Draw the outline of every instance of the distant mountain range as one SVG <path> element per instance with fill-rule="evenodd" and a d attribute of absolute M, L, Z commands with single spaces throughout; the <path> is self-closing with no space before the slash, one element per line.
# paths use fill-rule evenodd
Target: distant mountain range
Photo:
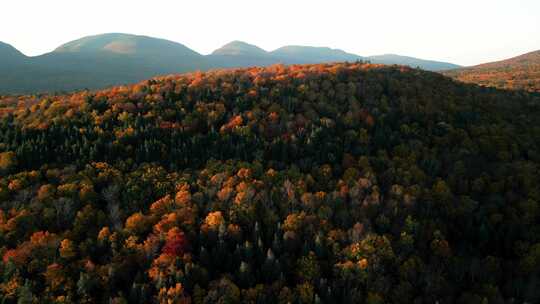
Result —
<path fill-rule="evenodd" d="M 464 82 L 474 83 L 482 85 L 506 89 L 515 89 L 540 92 L 540 50 L 505 60 L 478 65 L 476 66 L 456 69 L 442 72 L 444 74 Z"/>
<path fill-rule="evenodd" d="M 433 71 L 453 69 L 461 67 L 454 64 L 396 55 L 386 55 L 365 57 L 326 47 L 296 46 L 285 46 L 269 52 L 254 45 L 239 41 L 233 41 L 216 50 L 211 55 L 202 55 L 179 43 L 157 38 L 127 34 L 113 33 L 85 37 L 62 45 L 51 52 L 40 56 L 30 57 L 26 56 L 10 45 L 0 42 L 0 94 L 68 91 L 88 88 L 93 89 L 122 84 L 135 82 L 159 75 L 209 69 L 255 66 L 263 66 L 281 63 L 286 64 L 298 64 L 364 60 L 374 63 L 407 65 Z"/>

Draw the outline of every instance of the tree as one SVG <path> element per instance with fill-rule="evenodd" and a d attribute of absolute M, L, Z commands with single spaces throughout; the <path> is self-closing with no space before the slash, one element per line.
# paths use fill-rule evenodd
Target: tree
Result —
<path fill-rule="evenodd" d="M 167 238 L 164 246 L 162 252 L 169 255 L 177 256 L 181 256 L 189 249 L 189 245 L 188 241 L 185 236 L 184 232 L 180 231 L 177 227 L 172 228 L 174 229 L 169 230 L 167 234 Z"/>
<path fill-rule="evenodd" d="M 4 152 L 0 153 L 0 173 L 2 173 L 6 174 L 15 168 L 18 164 L 16 154 L 11 151 L 7 151 L 9 152 Z"/>
<path fill-rule="evenodd" d="M 17 304 L 30 304 L 34 303 L 35 299 L 35 298 L 32 292 L 30 284 L 30 281 L 26 280 L 24 285 L 19 288 Z"/>

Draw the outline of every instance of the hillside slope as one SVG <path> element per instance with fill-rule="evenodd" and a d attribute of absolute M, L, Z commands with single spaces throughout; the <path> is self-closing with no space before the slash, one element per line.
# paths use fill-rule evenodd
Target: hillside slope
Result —
<path fill-rule="evenodd" d="M 536 51 L 509 59 L 496 62 L 488 63 L 466 68 L 442 72 L 446 75 L 464 82 L 480 84 L 481 85 L 507 89 L 534 91 L 540 92 L 540 51 Z"/>
<path fill-rule="evenodd" d="M 540 263 L 540 95 L 500 90 L 459 83 L 439 74 L 408 68 L 355 63 L 290 66 L 227 70 L 162 77 L 107 90 L 55 96 L 21 96 L 0 98 L 0 241 L 1 301 L 15 304 L 19 297 L 28 302 L 145 303 L 539 303 Z"/>

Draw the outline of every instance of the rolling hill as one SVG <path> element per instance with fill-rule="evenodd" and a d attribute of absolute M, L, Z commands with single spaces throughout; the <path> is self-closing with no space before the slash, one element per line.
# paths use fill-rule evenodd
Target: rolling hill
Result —
<path fill-rule="evenodd" d="M 133 85 L 61 95 L 0 97 L 0 300 L 4 303 L 257 303 L 264 304 L 279 303 L 540 303 L 538 284 L 540 270 L 540 95 L 463 84 L 437 73 L 401 66 L 352 63 L 260 67 L 211 71 L 153 78 Z"/>
<path fill-rule="evenodd" d="M 482 85 L 506 89 L 534 91 L 540 92 L 540 51 L 536 51 L 505 60 L 483 64 L 471 67 L 464 68 L 445 71 L 443 73 L 460 81 Z"/>
<path fill-rule="evenodd" d="M 96 89 L 114 85 L 131 83 L 155 76 L 199 70 L 203 71 L 211 69 L 256 66 L 266 66 L 280 63 L 287 64 L 299 64 L 364 60 L 386 64 L 400 64 L 430 70 L 449 68 L 450 64 L 432 62 L 414 58 L 399 56 L 364 57 L 325 47 L 295 46 L 286 46 L 269 52 L 254 45 L 239 41 L 233 41 L 216 50 L 211 54 L 204 56 L 179 43 L 151 37 L 118 33 L 112 33 L 85 37 L 69 42 L 44 55 L 33 57 L 27 57 L 9 45 L 0 43 L 0 94 L 69 91 L 84 89 Z"/>

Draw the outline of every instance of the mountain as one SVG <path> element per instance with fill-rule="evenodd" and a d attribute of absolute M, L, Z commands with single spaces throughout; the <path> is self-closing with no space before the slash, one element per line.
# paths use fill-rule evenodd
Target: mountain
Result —
<path fill-rule="evenodd" d="M 210 68 L 203 56 L 181 44 L 167 40 L 128 34 L 113 33 L 86 37 L 65 44 L 59 47 L 52 52 L 36 57 L 25 57 L 24 62 L 13 65 L 14 72 L 9 75 L 0 74 L 0 92 L 18 93 L 27 92 L 68 91 L 86 88 L 93 89 L 114 85 L 131 83 L 159 75 L 191 71 Z"/>
<path fill-rule="evenodd" d="M 254 45 L 245 42 L 239 41 L 233 41 L 212 52 L 212 55 L 231 56 L 248 56 L 252 57 L 261 56 L 268 56 L 268 52 Z"/>
<path fill-rule="evenodd" d="M 50 96 L 20 96 L 0 98 L 0 284 L 2 303 L 388 303 L 540 303 L 540 94 L 493 89 L 458 82 L 440 74 L 417 69 L 357 62 L 222 70 L 157 77 L 133 85 Z"/>
<path fill-rule="evenodd" d="M 300 64 L 319 63 L 368 61 L 375 63 L 405 65 L 433 71 L 453 69 L 461 66 L 444 62 L 425 60 L 411 57 L 389 54 L 385 55 L 364 57 L 354 54 L 348 53 L 342 50 L 325 47 L 320 47 L 293 45 L 282 47 L 272 51 L 268 52 L 254 45 L 239 41 L 234 41 L 216 50 L 210 55 L 206 57 L 211 61 L 211 65 L 218 67 L 235 67 L 258 66 L 266 66 L 279 63 L 288 64 Z"/>
<path fill-rule="evenodd" d="M 256 66 L 266 66 L 279 63 L 279 60 L 260 47 L 241 41 L 233 41 L 210 53 L 212 54 L 205 56 L 211 66 L 215 68 L 226 68 Z"/>
<path fill-rule="evenodd" d="M 434 71 L 447 70 L 451 69 L 460 68 L 460 66 L 455 64 L 444 62 L 420 59 L 412 57 L 398 55 L 392 54 L 387 54 L 383 55 L 371 56 L 366 59 L 374 63 L 388 64 L 405 65 L 413 67 L 417 67 L 425 70 Z"/>
<path fill-rule="evenodd" d="M 0 43 L 0 64 L 11 64 L 21 62 L 25 60 L 26 56 L 12 46 L 8 44 L 1 42 Z"/>
<path fill-rule="evenodd" d="M 183 57 L 187 59 L 194 58 L 199 58 L 202 56 L 194 51 L 179 43 L 163 39 L 154 38 L 146 36 L 142 36 L 118 33 L 105 34 L 85 37 L 62 45 L 53 51 L 53 53 L 83 53 L 90 54 L 107 53 L 138 56 L 164 56 L 173 58 L 178 57 Z"/>
<path fill-rule="evenodd" d="M 97 89 L 114 85 L 126 84 L 161 75 L 220 68 L 237 68 L 253 66 L 267 66 L 275 64 L 297 64 L 367 60 L 378 63 L 408 65 L 429 70 L 447 68 L 451 65 L 400 56 L 383 56 L 363 57 L 340 50 L 323 47 L 299 46 L 285 46 L 270 52 L 251 44 L 240 41 L 233 41 L 216 50 L 211 54 L 204 56 L 179 43 L 167 40 L 144 36 L 119 33 L 110 33 L 85 37 L 63 44 L 51 52 L 40 56 L 28 57 L 21 53 L 11 46 L 4 43 L 0 44 L 0 94 L 29 93 L 67 91 L 86 89 Z"/>
<path fill-rule="evenodd" d="M 293 45 L 291 46 L 285 46 L 272 51 L 271 54 L 286 62 L 297 63 L 312 63 L 335 62 L 339 62 L 348 61 L 352 62 L 366 59 L 362 57 L 354 54 L 347 53 L 342 50 L 325 47 L 321 47 L 301 46 Z"/>
<path fill-rule="evenodd" d="M 446 75 L 454 78 L 460 81 L 495 87 L 499 88 L 523 90 L 540 92 L 540 50 L 505 60 L 482 64 L 476 66 L 442 72 Z"/>

